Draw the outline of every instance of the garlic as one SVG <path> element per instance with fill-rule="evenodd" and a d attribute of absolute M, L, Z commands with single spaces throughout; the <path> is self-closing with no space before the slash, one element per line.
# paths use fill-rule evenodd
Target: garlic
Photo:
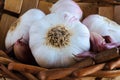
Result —
<path fill-rule="evenodd" d="M 29 28 L 30 28 L 32 23 L 39 20 L 44 16 L 46 15 L 41 11 L 37 9 L 31 9 L 29 10 L 25 13 L 18 19 L 17 18 L 16 22 L 13 23 L 10 28 L 7 34 L 5 41 L 6 49 L 10 49 L 14 44 L 17 40 L 22 38 L 22 42 L 27 43 L 28 43 L 29 37 Z"/>
<path fill-rule="evenodd" d="M 100 35 L 95 32 L 91 32 L 90 34 L 91 46 L 91 50 L 95 52 L 99 52 L 107 49 L 105 45 L 106 45 L 106 42 L 104 38 Z"/>
<path fill-rule="evenodd" d="M 30 40 L 29 44 L 33 55 L 36 61 L 40 66 L 49 68 L 60 67 L 66 67 L 70 65 L 71 65 L 76 62 L 74 59 L 75 56 L 73 55 L 76 55 L 85 51 L 88 51 L 90 47 L 90 43 L 89 41 L 90 35 L 88 30 L 86 26 L 82 24 L 79 20 L 74 17 L 70 13 L 66 12 L 62 12 L 64 13 L 53 13 L 49 14 L 41 19 L 41 21 L 36 21 L 38 22 L 34 23 L 30 29 L 30 33 L 29 31 L 30 36 Z"/>
<path fill-rule="evenodd" d="M 21 39 L 19 39 L 18 41 L 17 39 L 17 43 L 16 41 L 13 47 L 14 53 L 17 60 L 23 63 L 28 64 L 34 64 L 35 66 L 36 62 L 32 54 L 28 44 L 25 43 L 21 41 Z"/>
<path fill-rule="evenodd" d="M 97 15 L 98 14 L 94 15 L 91 15 L 86 18 L 83 20 L 83 24 L 85 24 L 88 28 L 90 31 L 91 32 L 95 32 L 101 35 L 102 36 L 108 36 L 112 39 L 112 43 L 120 43 L 120 34 L 119 36 L 120 32 L 120 25 L 119 25 L 115 22 L 103 16 Z"/>
<path fill-rule="evenodd" d="M 51 13 L 57 12 L 60 13 L 65 12 L 65 11 L 70 13 L 76 17 L 77 19 L 81 19 L 82 17 L 82 13 L 83 13 L 81 9 L 80 8 L 77 3 L 76 3 L 72 0 L 58 0 L 50 9 Z"/>

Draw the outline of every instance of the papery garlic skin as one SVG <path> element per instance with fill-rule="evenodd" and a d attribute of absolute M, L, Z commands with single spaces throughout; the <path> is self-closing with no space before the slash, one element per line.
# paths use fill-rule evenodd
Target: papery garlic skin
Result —
<path fill-rule="evenodd" d="M 115 22 L 103 16 L 102 16 L 95 14 L 96 15 L 91 15 L 86 18 L 83 20 L 83 24 L 85 24 L 88 28 L 90 31 L 91 32 L 95 32 L 103 36 L 110 36 L 114 43 L 116 43 L 120 42 L 120 34 L 119 36 L 120 32 L 120 25 L 119 25 Z"/>
<path fill-rule="evenodd" d="M 76 55 L 85 51 L 88 51 L 90 47 L 90 43 L 89 41 L 90 35 L 88 30 L 86 26 L 82 24 L 79 20 L 75 19 L 73 16 L 66 12 L 64 14 L 64 12 L 62 13 L 53 13 L 48 15 L 41 19 L 41 21 L 37 21 L 30 29 L 30 33 L 29 31 L 30 37 L 30 42 L 29 42 L 32 53 L 35 59 L 40 66 L 48 68 L 61 67 L 66 67 L 70 65 L 71 65 L 76 62 L 74 59 L 74 55 Z M 52 36 L 51 38 L 48 36 L 47 36 L 50 31 L 51 31 L 50 36 Z M 61 40 L 60 44 L 59 41 L 59 40 Z M 54 31 L 56 31 L 55 33 L 54 35 Z M 55 39 L 57 39 L 56 41 L 55 43 Z M 67 37 L 64 37 L 65 36 Z"/>
<path fill-rule="evenodd" d="M 27 64 L 34 64 L 35 66 L 36 62 L 32 54 L 28 44 L 25 43 L 19 40 L 17 40 L 17 43 L 16 41 L 13 47 L 14 54 L 17 60 L 20 62 Z"/>
<path fill-rule="evenodd" d="M 107 49 L 105 45 L 106 43 L 105 39 L 99 34 L 98 34 L 95 32 L 91 32 L 90 34 L 91 46 L 91 50 L 94 52 L 99 52 Z"/>
<path fill-rule="evenodd" d="M 40 20 L 44 15 L 45 17 L 45 15 L 41 10 L 37 9 L 31 9 L 29 10 L 22 15 L 21 17 L 16 20 L 17 21 L 13 23 L 10 28 L 6 36 L 5 43 L 6 49 L 9 49 L 12 45 L 13 47 L 13 45 L 18 39 L 22 38 L 22 40 L 25 44 L 27 42 L 28 44 L 29 36 L 29 30 L 31 26 L 31 24 L 32 24 L 36 21 Z"/>
<path fill-rule="evenodd" d="M 75 16 L 77 19 L 81 19 L 82 17 L 83 12 L 82 11 L 78 4 L 76 3 L 72 0 L 58 0 L 50 9 L 51 13 L 57 12 L 60 13 L 64 12 L 68 12 Z"/>

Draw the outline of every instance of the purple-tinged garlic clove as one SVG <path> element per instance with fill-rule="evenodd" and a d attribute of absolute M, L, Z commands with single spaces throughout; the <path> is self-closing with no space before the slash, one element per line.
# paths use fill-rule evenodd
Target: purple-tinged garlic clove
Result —
<path fill-rule="evenodd" d="M 93 32 L 90 33 L 91 37 L 90 35 L 91 49 L 91 51 L 96 52 L 100 52 L 105 50 L 114 48 L 120 46 L 120 43 L 115 43 L 111 41 L 113 41 L 110 36 L 102 37 L 100 34 Z"/>
<path fill-rule="evenodd" d="M 106 48 L 104 45 L 106 44 L 105 40 L 101 35 L 94 32 L 91 32 L 90 35 L 91 49 L 93 52 L 99 52 L 105 50 Z"/>
<path fill-rule="evenodd" d="M 73 55 L 76 57 L 74 58 L 76 61 L 80 61 L 86 58 L 94 58 L 96 54 L 95 52 L 89 51 L 85 51 L 85 52 L 77 54 L 78 55 Z"/>
<path fill-rule="evenodd" d="M 104 40 L 105 38 L 106 43 L 113 43 L 114 42 L 111 38 L 110 36 L 103 36 Z"/>
<path fill-rule="evenodd" d="M 120 47 L 120 43 L 106 43 L 105 45 L 106 49 L 112 49 L 113 48 Z"/>
<path fill-rule="evenodd" d="M 17 43 L 16 41 L 13 48 L 15 56 L 17 59 L 19 61 L 23 63 L 32 64 L 36 64 L 36 62 L 33 56 L 29 47 L 29 44 L 27 44 L 22 41 L 21 40 L 23 39 L 19 39 L 18 41 L 17 39 Z"/>

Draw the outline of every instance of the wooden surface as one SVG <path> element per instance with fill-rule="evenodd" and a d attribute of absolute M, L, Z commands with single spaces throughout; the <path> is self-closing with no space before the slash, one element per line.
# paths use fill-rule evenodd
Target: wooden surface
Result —
<path fill-rule="evenodd" d="M 116 5 L 118 6 L 115 6 L 114 11 L 114 19 L 119 25 L 120 23 L 120 5 Z"/>
<path fill-rule="evenodd" d="M 52 2 L 54 3 L 59 0 L 46 0 L 48 2 Z"/>
<path fill-rule="evenodd" d="M 97 13 L 103 16 L 105 16 L 110 19 L 113 20 L 114 14 L 114 7 L 112 6 L 104 6 L 106 7 L 102 6 L 104 7 L 99 7 L 99 12 Z"/>
<path fill-rule="evenodd" d="M 37 8 L 39 1 L 40 0 L 5 0 L 5 5 L 4 9 L 5 9 L 9 11 L 11 11 L 11 13 L 3 14 L 0 22 L 0 49 L 5 50 L 5 37 L 10 26 L 17 18 L 17 17 L 13 15 L 8 15 L 14 13 L 19 13 L 17 14 L 21 15 L 29 9 L 33 8 Z"/>
<path fill-rule="evenodd" d="M 91 14 L 97 14 L 98 12 L 98 7 L 96 3 L 78 3 L 81 8 L 83 12 L 83 18 L 84 18 Z"/>
<path fill-rule="evenodd" d="M 32 8 L 37 8 L 39 1 L 40 0 L 23 0 L 22 8 L 21 13 L 21 15 L 28 10 Z"/>
<path fill-rule="evenodd" d="M 45 1 L 40 1 L 38 7 L 36 8 L 38 8 L 44 12 L 46 14 L 50 13 L 50 11 L 49 10 L 52 5 L 53 4 Z"/>
<path fill-rule="evenodd" d="M 54 3 L 58 1 L 59 0 L 47 0 L 45 1 Z M 74 0 L 72 1 L 79 2 L 83 0 L 81 0 Z M 92 1 L 96 1 L 94 0 L 92 0 Z M 42 0 L 44 1 L 46 0 Z M 91 0 L 89 0 L 90 2 Z M 86 0 L 84 0 L 84 1 L 85 1 Z M 88 1 L 88 0 L 87 0 L 87 1 Z"/>
<path fill-rule="evenodd" d="M 15 13 L 20 13 L 21 11 L 22 6 L 23 2 L 23 0 L 15 0 L 17 1 L 13 0 L 5 0 L 5 4 L 4 9 Z"/>
<path fill-rule="evenodd" d="M 7 14 L 3 14 L 1 19 L 0 26 L 0 49 L 5 49 L 5 46 L 4 41 L 5 43 L 5 37 L 8 30 L 10 26 L 17 18 L 9 15 Z"/>

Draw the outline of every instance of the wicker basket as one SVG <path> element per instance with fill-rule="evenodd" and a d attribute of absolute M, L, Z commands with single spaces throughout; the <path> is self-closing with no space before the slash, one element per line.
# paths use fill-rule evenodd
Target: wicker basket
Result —
<path fill-rule="evenodd" d="M 5 0 L 4 5 L 4 9 L 3 13 L 1 17 L 0 28 L 0 69 L 0 80 L 120 80 L 120 69 L 106 70 L 111 63 L 115 63 L 120 61 L 119 58 L 119 48 L 116 48 L 109 50 L 101 52 L 101 54 L 107 54 L 101 59 L 100 55 L 97 55 L 97 56 L 94 60 L 90 58 L 86 58 L 86 59 L 68 68 L 50 69 L 41 68 L 41 67 L 33 65 L 29 65 L 17 62 L 16 60 L 8 56 L 5 52 L 5 47 L 4 43 L 6 34 L 11 24 L 21 15 L 29 9 L 34 8 L 38 8 L 45 12 L 47 15 L 49 12 L 49 8 L 52 6 L 53 2 L 58 1 L 56 0 L 47 0 L 50 2 L 48 2 L 44 0 Z M 119 17 L 120 11 L 120 7 L 119 2 L 115 2 L 112 0 L 110 2 L 107 0 L 100 0 L 104 2 L 101 2 L 98 0 L 85 0 L 85 2 L 82 0 L 75 0 L 80 6 L 84 13 L 83 18 L 91 14 L 99 14 L 107 17 L 115 21 L 120 24 L 120 15 Z M 20 67 L 18 69 L 17 67 L 13 69 L 14 66 L 11 68 L 8 66 L 13 65 L 18 66 Z M 109 55 L 111 55 L 106 60 L 105 57 Z M 109 2 L 107 3 L 103 3 L 105 2 Z M 102 59 L 99 61 L 97 60 Z"/>

